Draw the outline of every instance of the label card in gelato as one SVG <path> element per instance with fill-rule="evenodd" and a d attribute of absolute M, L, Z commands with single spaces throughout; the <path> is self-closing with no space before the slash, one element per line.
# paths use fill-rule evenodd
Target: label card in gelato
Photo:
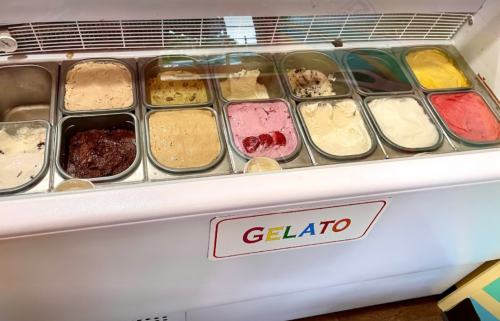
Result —
<path fill-rule="evenodd" d="M 209 259 L 214 260 L 286 250 L 290 250 L 298 248 L 358 240 L 364 238 L 373 227 L 375 223 L 389 204 L 391 199 L 385 199 L 311 209 L 303 209 L 286 212 L 243 216 L 218 217 L 213 219 L 210 226 L 210 238 Z"/>

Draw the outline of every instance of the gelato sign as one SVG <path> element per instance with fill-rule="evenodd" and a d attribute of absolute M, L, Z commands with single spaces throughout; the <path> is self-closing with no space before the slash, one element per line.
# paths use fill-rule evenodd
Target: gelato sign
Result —
<path fill-rule="evenodd" d="M 211 221 L 209 259 L 213 260 L 277 251 L 342 242 L 358 240 L 366 236 L 382 213 L 386 209 L 390 199 L 370 201 L 312 209 L 307 209 L 276 213 L 241 216 L 218 217 Z"/>

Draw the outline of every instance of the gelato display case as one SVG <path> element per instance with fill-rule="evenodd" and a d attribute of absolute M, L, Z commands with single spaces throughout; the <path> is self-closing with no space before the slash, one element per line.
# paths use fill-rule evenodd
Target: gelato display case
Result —
<path fill-rule="evenodd" d="M 484 262 L 500 258 L 500 236 L 498 232 L 500 199 L 500 72 L 498 68 L 500 5 L 494 0 L 398 1 L 377 0 L 339 1 L 240 1 L 164 1 L 98 0 L 64 2 L 23 0 L 5 4 L 0 14 L 0 288 L 0 321 L 109 321 L 288 320 L 441 293 Z"/>

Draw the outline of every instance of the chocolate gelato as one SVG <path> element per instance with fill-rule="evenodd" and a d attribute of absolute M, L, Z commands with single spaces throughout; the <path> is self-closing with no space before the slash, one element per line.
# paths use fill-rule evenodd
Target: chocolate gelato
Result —
<path fill-rule="evenodd" d="M 96 178 L 116 175 L 124 171 L 131 166 L 136 157 L 136 142 L 134 130 L 115 129 L 113 130 L 92 130 L 78 133 L 70 139 L 68 162 L 67 163 L 67 173 L 77 178 Z"/>

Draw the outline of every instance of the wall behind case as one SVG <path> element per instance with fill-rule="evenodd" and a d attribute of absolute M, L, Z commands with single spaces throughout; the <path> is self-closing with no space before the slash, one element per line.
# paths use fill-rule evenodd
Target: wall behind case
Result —
<path fill-rule="evenodd" d="M 484 0 L 424 0 L 419 1 L 407 0 L 394 1 L 386 0 L 278 0 L 271 1 L 263 0 L 248 1 L 244 0 L 170 0 L 166 1 L 152 0 L 88 0 L 84 1 L 76 0 L 23 0 L 21 1 L 9 1 L 2 3 L 2 9 L 0 13 L 0 21 L 4 24 L 31 22 L 65 21 L 112 20 L 163 19 L 174 19 L 197 18 L 225 16 L 263 16 L 335 14 L 409 13 L 464 12 L 478 12 Z"/>

